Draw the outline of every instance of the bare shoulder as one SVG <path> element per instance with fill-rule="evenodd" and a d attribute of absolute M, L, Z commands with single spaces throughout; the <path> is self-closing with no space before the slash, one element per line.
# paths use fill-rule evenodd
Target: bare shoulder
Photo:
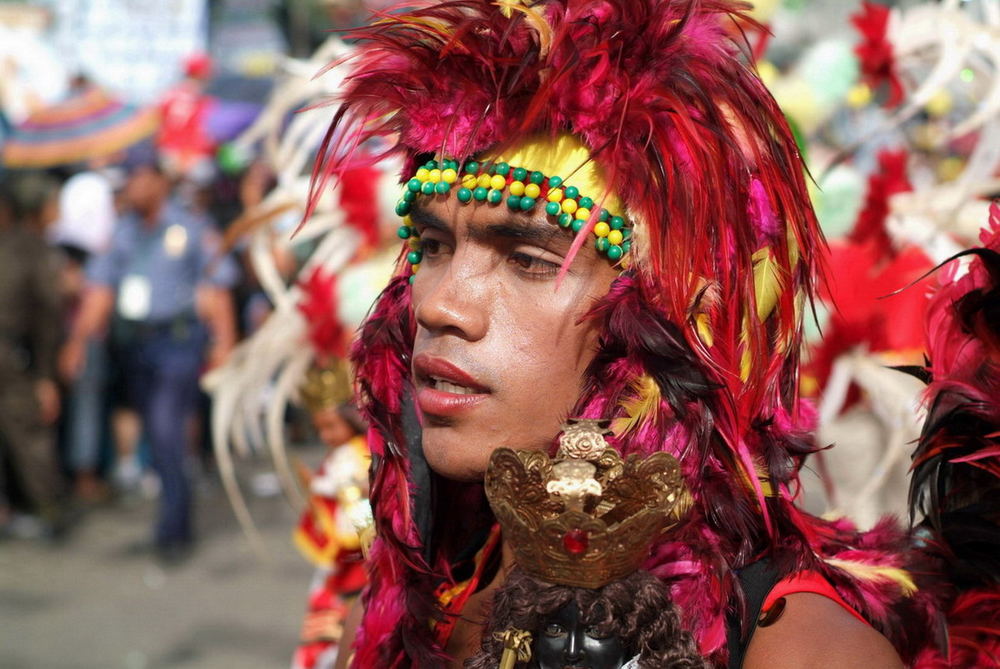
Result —
<path fill-rule="evenodd" d="M 831 669 L 864 667 L 868 669 L 901 669 L 904 665 L 888 640 L 874 629 L 858 620 L 833 601 L 823 596 L 809 593 L 796 593 L 786 597 L 786 607 L 780 618 L 770 626 L 757 629 L 748 649 L 744 664 L 745 669 L 767 668 L 772 669 L 784 667 L 800 669 L 818 668 Z"/>
<path fill-rule="evenodd" d="M 344 622 L 342 633 L 339 643 L 339 649 L 337 659 L 335 665 L 335 669 L 346 669 L 350 666 L 353 655 L 353 651 L 352 647 L 364 612 L 364 607 L 359 596 L 349 610 Z"/>

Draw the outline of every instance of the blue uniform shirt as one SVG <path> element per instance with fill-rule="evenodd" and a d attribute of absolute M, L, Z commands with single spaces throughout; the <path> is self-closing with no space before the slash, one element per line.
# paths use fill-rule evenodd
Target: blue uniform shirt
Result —
<path fill-rule="evenodd" d="M 201 282 L 228 288 L 235 283 L 238 271 L 231 257 L 219 255 L 221 240 L 219 234 L 205 217 L 188 209 L 174 198 L 165 204 L 155 225 L 150 226 L 135 213 L 129 213 L 119 218 L 114 229 L 109 249 L 103 254 L 92 259 L 87 268 L 88 279 L 93 283 L 109 287 L 117 293 L 117 313 L 128 320 L 151 322 L 166 321 L 181 315 L 194 312 L 196 288 Z"/>

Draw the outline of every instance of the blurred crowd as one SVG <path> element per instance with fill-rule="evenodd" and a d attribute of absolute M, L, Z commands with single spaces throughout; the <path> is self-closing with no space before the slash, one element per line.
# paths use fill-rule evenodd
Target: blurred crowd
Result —
<path fill-rule="evenodd" d="M 216 147 L 196 121 L 211 63 L 201 55 L 188 60 L 185 78 L 161 101 L 159 133 L 109 154 L 101 151 L 74 163 L 45 169 L 0 169 L 0 395 L 0 535 L 57 539 L 71 531 L 83 511 L 125 495 L 159 496 L 161 506 L 147 547 L 167 560 L 185 556 L 192 545 L 191 476 L 210 465 L 207 431 L 208 401 L 197 386 L 201 373 L 222 363 L 238 340 L 258 325 L 269 309 L 242 254 L 225 248 L 224 231 L 241 211 L 260 202 L 274 180 L 262 163 L 249 163 L 227 172 L 216 168 Z M 90 85 L 80 78 L 76 93 Z"/>

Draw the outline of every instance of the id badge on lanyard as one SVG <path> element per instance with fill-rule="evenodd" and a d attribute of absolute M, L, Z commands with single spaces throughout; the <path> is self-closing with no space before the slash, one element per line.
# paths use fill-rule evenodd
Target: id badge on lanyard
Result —
<path fill-rule="evenodd" d="M 149 316 L 151 310 L 152 286 L 148 277 L 140 274 L 129 274 L 122 279 L 118 291 L 117 308 L 119 316 L 128 320 L 139 321 L 146 320 Z"/>

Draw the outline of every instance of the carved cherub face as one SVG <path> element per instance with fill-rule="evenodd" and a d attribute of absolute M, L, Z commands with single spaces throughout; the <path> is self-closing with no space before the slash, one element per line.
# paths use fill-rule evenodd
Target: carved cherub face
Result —
<path fill-rule="evenodd" d="M 576 601 L 571 601 L 545 618 L 535 633 L 532 656 L 538 669 L 620 669 L 627 659 L 619 637 L 614 634 L 607 634 L 582 619 Z"/>

